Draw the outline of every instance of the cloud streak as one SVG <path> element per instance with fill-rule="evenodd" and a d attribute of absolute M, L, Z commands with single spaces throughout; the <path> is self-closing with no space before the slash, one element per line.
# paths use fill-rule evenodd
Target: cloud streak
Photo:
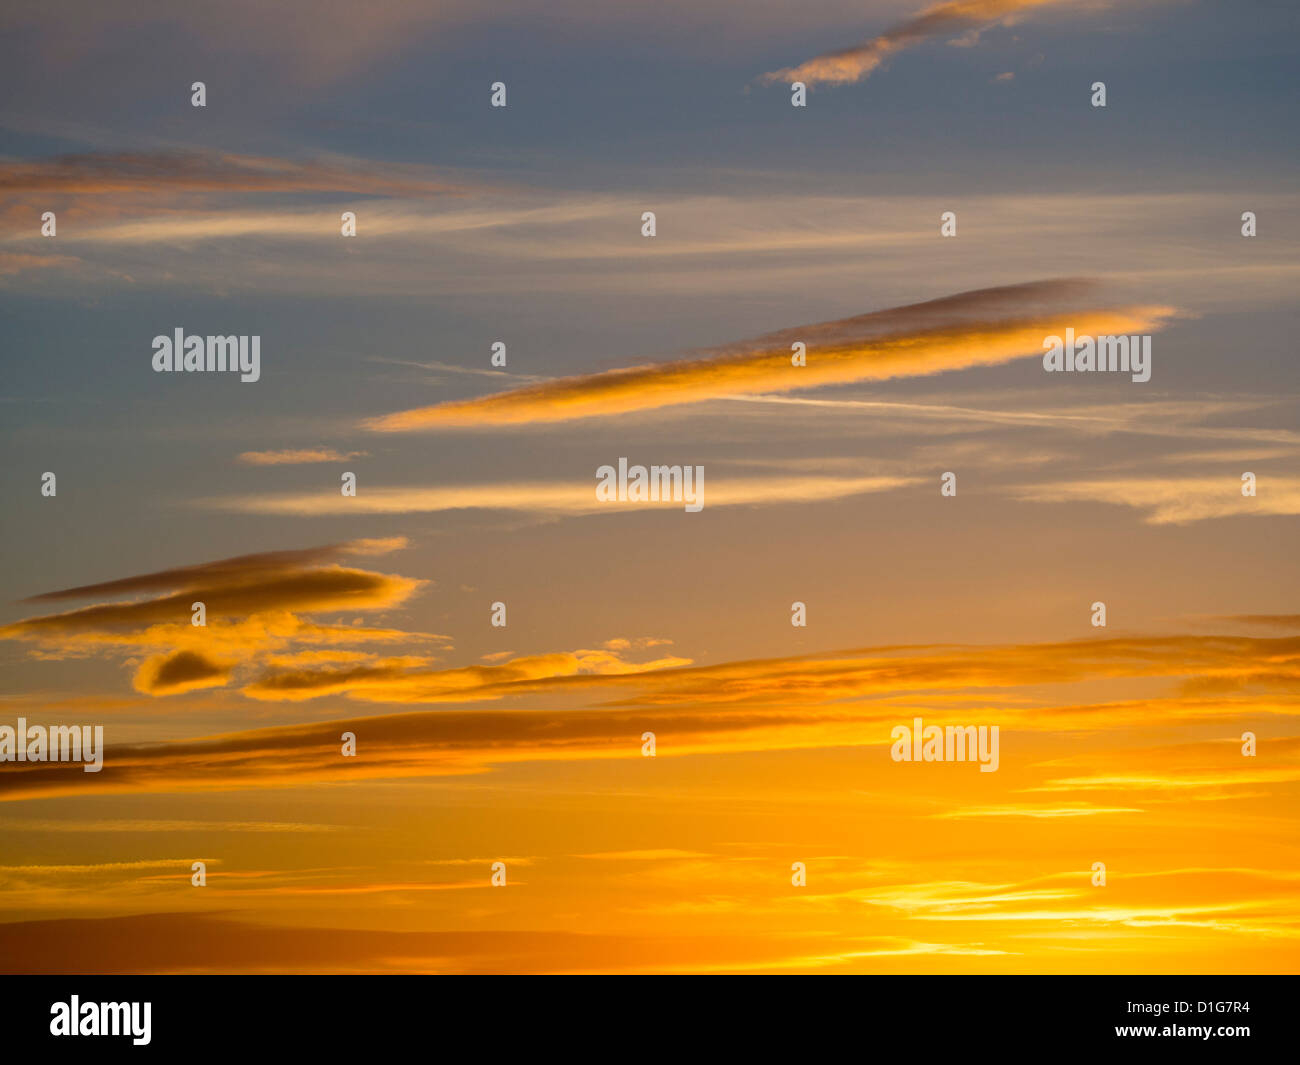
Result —
<path fill-rule="evenodd" d="M 363 457 L 367 453 L 355 451 L 341 452 L 331 448 L 306 448 L 243 452 L 236 458 L 242 465 L 265 466 L 311 464 L 345 461 L 355 457 Z"/>
<path fill-rule="evenodd" d="M 34 192 L 75 194 L 93 196 L 134 193 L 156 196 L 162 192 L 234 192 L 249 193 L 356 192 L 389 195 L 421 195 L 459 190 L 460 186 L 432 178 L 428 171 L 389 163 L 381 172 L 354 162 L 334 160 L 298 160 L 241 154 L 190 151 L 155 153 L 112 152 L 61 156 L 33 161 L 9 161 L 0 163 L 0 190 L 9 195 Z"/>
<path fill-rule="evenodd" d="M 502 510 L 543 515 L 584 515 L 650 509 L 682 510 L 683 502 L 670 500 L 605 502 L 596 499 L 594 470 L 585 471 L 582 478 L 560 482 L 535 482 L 449 486 L 373 486 L 354 497 L 343 497 L 336 491 L 229 497 L 201 501 L 200 505 L 213 509 L 272 515 L 313 516 L 332 514 L 402 514 L 470 510 Z M 708 507 L 773 505 L 826 501 L 894 489 L 917 483 L 916 478 L 882 476 L 874 477 L 755 477 L 710 481 L 703 499 Z"/>
<path fill-rule="evenodd" d="M 765 83 L 802 81 L 810 87 L 819 84 L 852 84 L 866 79 L 890 57 L 907 48 L 937 37 L 966 30 L 975 34 L 962 40 L 963 45 L 974 43 L 983 29 L 1033 9 L 1063 2 L 1063 0 L 951 0 L 928 8 L 915 17 L 893 27 L 884 33 L 852 47 L 825 53 L 798 65 L 763 74 L 760 80 Z"/>
<path fill-rule="evenodd" d="M 563 378 L 483 397 L 434 405 L 369 419 L 362 427 L 380 432 L 549 423 L 633 413 L 739 395 L 784 392 L 863 381 L 922 376 L 980 366 L 996 365 L 1043 352 L 1042 340 L 1070 323 L 1079 335 L 1141 334 L 1158 328 L 1174 311 L 1166 306 L 1137 306 L 1111 309 L 1078 306 L 1087 284 L 1075 281 L 1044 281 L 986 289 L 845 319 L 789 329 L 688 359 Z M 807 346 L 807 366 L 792 366 L 792 345 L 799 341 Z"/>
<path fill-rule="evenodd" d="M 190 150 L 148 153 L 125 151 L 76 154 L 33 160 L 0 160 L 0 217 L 22 239 L 37 233 L 31 222 L 47 209 L 57 213 L 61 234 L 104 239 L 139 239 L 142 232 L 161 242 L 199 238 L 214 233 L 236 236 L 249 230 L 230 220 L 232 204 L 252 202 L 280 205 L 285 198 L 313 199 L 333 195 L 415 200 L 464 195 L 469 189 L 425 167 L 388 163 L 381 170 L 346 157 L 332 156 L 298 159 Z M 323 220 L 319 209 L 297 220 L 304 227 L 314 226 L 318 232 L 337 231 L 337 210 L 329 217 Z M 14 261 L 4 268 L 11 273 L 56 264 Z"/>
<path fill-rule="evenodd" d="M 1243 496 L 1240 475 L 1226 474 L 1216 477 L 1172 478 L 1142 477 L 1071 481 L 1028 486 L 1011 490 L 1017 497 L 1028 501 L 1065 503 L 1096 502 L 1127 506 L 1147 511 L 1146 523 L 1183 525 L 1207 519 L 1253 515 L 1290 516 L 1300 514 L 1300 478 L 1261 474 L 1256 496 Z"/>

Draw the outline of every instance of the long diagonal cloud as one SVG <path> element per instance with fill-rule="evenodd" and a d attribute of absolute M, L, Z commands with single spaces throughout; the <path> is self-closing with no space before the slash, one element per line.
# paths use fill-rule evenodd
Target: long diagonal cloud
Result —
<path fill-rule="evenodd" d="M 443 428 L 549 423 L 642 411 L 745 394 L 781 392 L 862 381 L 924 375 L 997 364 L 1041 353 L 1043 339 L 1069 325 L 1079 334 L 1102 336 L 1151 332 L 1175 311 L 1162 306 L 1079 307 L 1079 296 L 1088 289 L 1085 282 L 1055 280 L 980 290 L 851 318 L 788 329 L 689 359 L 562 378 L 487 396 L 438 404 L 369 419 L 363 426 L 381 433 Z M 792 365 L 792 344 L 806 344 L 806 366 Z"/>

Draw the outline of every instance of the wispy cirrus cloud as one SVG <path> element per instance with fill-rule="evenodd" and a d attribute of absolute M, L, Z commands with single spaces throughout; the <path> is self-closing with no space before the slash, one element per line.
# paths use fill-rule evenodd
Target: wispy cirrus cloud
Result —
<path fill-rule="evenodd" d="M 585 649 L 576 651 L 514 658 L 499 663 L 448 669 L 428 669 L 419 660 L 395 659 L 334 669 L 309 669 L 270 671 L 246 685 L 241 693 L 252 698 L 276 701 L 298 701 L 336 693 L 368 701 L 395 703 L 469 702 L 491 700 L 544 689 L 549 682 L 577 682 L 580 677 L 617 676 L 657 672 L 691 665 L 692 659 L 671 655 L 640 663 L 628 661 L 619 650 Z"/>
<path fill-rule="evenodd" d="M 1260 479 L 1255 496 L 1243 496 L 1240 475 L 1230 474 L 1217 477 L 1132 477 L 1103 480 L 1093 479 L 1031 485 L 1010 489 L 1017 498 L 1037 502 L 1099 502 L 1127 506 L 1146 511 L 1145 523 L 1181 525 L 1208 519 L 1252 515 L 1286 516 L 1300 514 L 1300 477 L 1274 476 L 1257 470 Z"/>
<path fill-rule="evenodd" d="M 464 187 L 436 178 L 428 169 L 391 163 L 380 170 L 353 160 L 337 157 L 300 160 L 219 152 L 176 151 L 172 152 L 112 152 L 66 155 L 43 159 L 0 161 L 0 190 L 9 195 L 35 192 L 102 196 L 133 193 L 148 194 L 192 192 L 229 193 L 343 192 L 409 196 L 458 191 Z"/>
<path fill-rule="evenodd" d="M 163 242 L 217 235 L 234 236 L 251 231 L 230 215 L 233 204 L 278 204 L 286 197 L 315 197 L 344 194 L 353 197 L 414 200 L 466 194 L 468 187 L 426 167 L 390 163 L 381 168 L 338 155 L 296 159 L 199 150 L 156 152 L 123 151 L 74 154 L 31 160 L 0 160 L 0 220 L 10 225 L 16 238 L 39 238 L 34 222 L 46 209 L 56 212 L 61 233 L 109 241 L 150 239 Z M 327 232 L 318 208 L 306 213 L 300 208 L 291 214 L 303 225 Z M 17 272 L 23 263 L 14 255 L 6 272 Z M 60 264 L 35 261 L 25 264 L 31 270 Z"/>
<path fill-rule="evenodd" d="M 1277 629 L 1292 630 L 1300 629 L 1300 614 L 1276 615 L 1221 615 L 1205 619 L 1212 622 L 1226 622 Z"/>
<path fill-rule="evenodd" d="M 1043 337 L 1064 328 L 1065 314 L 1077 333 L 1099 335 L 1142 333 L 1158 329 L 1174 309 L 1160 306 L 1100 307 L 1079 305 L 1089 283 L 1077 281 L 1043 281 L 981 290 L 854 317 L 789 329 L 688 359 L 563 378 L 482 397 L 444 403 L 372 418 L 362 426 L 378 432 L 563 422 L 575 419 L 624 414 L 739 395 L 792 391 L 853 382 L 928 375 L 978 366 L 991 366 L 1042 353 Z M 792 345 L 800 341 L 807 346 L 807 365 L 792 366 Z"/>
<path fill-rule="evenodd" d="M 958 43 L 969 46 L 977 41 L 979 33 L 991 26 L 1037 8 L 1064 3 L 1069 0 L 951 0 L 927 8 L 915 17 L 897 25 L 877 36 L 854 46 L 822 54 L 800 64 L 764 74 L 760 80 L 766 83 L 781 81 L 802 81 L 811 86 L 819 84 L 850 84 L 866 79 L 889 58 L 904 49 L 937 37 L 966 30 L 966 34 Z"/>
<path fill-rule="evenodd" d="M 284 193 L 145 192 L 93 197 L 91 216 L 59 215 L 59 242 L 40 237 L 39 214 L 51 205 L 34 191 L 0 241 L 0 283 L 20 288 L 54 272 L 70 272 L 86 283 L 196 289 L 213 293 L 274 291 L 423 300 L 429 291 L 476 298 L 486 290 L 553 305 L 575 291 L 626 298 L 630 286 L 656 298 L 713 295 L 783 307 L 802 283 L 815 283 L 819 306 L 858 308 L 864 291 L 879 292 L 884 305 L 915 297 L 916 287 L 900 279 L 935 276 L 934 202 L 919 195 L 776 194 L 751 190 L 722 196 L 656 194 L 661 219 L 673 218 L 672 232 L 646 242 L 628 225 L 629 197 L 486 185 L 474 176 L 465 195 L 386 195 L 364 191 Z M 1201 309 L 1285 306 L 1300 270 L 1284 245 L 1254 245 L 1250 258 L 1224 259 L 1213 238 L 1221 197 L 1183 192 L 1141 195 L 975 195 L 963 197 L 965 233 L 977 227 L 980 243 L 947 241 L 940 249 L 946 292 L 1015 282 L 1042 274 L 1041 249 L 1049 243 L 1074 249 L 1072 270 L 1126 286 L 1125 302 L 1163 301 Z M 1251 193 L 1251 203 L 1282 226 L 1295 224 L 1295 196 Z M 344 208 L 358 212 L 358 240 L 339 238 L 339 214 Z M 533 383 L 519 364 L 501 385 Z M 995 259 L 971 252 L 989 239 L 999 242 Z M 1170 268 L 1169 245 L 1178 245 L 1178 268 Z M 381 189 L 388 164 L 372 166 Z M 74 254 L 50 255 L 54 243 Z"/>
<path fill-rule="evenodd" d="M 1145 813 L 1143 809 L 1134 807 L 1096 806 L 1079 803 L 1058 806 L 1046 806 L 1026 804 L 952 810 L 930 815 L 939 820 L 952 820 L 1000 818 L 1059 819 Z"/>
<path fill-rule="evenodd" d="M 873 890 L 862 900 L 874 906 L 904 912 L 913 920 L 960 923 L 1086 927 L 1088 937 L 1121 941 L 1130 938 L 1134 929 L 1147 929 L 1153 934 L 1195 928 L 1203 931 L 1289 941 L 1297 936 L 1292 912 L 1293 874 L 1287 871 L 1243 868 L 1209 867 L 1112 874 L 1114 879 L 1104 894 L 1090 887 L 1088 870 L 1065 871 L 1015 882 L 941 881 L 894 886 Z M 1229 882 L 1231 892 L 1211 898 L 1205 887 L 1207 881 Z"/>
<path fill-rule="evenodd" d="M 373 486 L 354 497 L 344 497 L 336 491 L 231 496 L 198 501 L 200 506 L 218 510 L 275 515 L 314 516 L 329 514 L 404 514 L 467 510 L 500 510 L 542 515 L 571 516 L 649 509 L 682 509 L 684 503 L 670 499 L 603 502 L 596 498 L 593 471 L 583 471 L 582 477 L 567 481 L 435 486 Z M 852 477 L 813 477 L 748 477 L 710 481 L 702 497 L 708 507 L 773 505 L 825 501 L 900 488 L 917 483 L 917 478 L 894 476 Z"/>
<path fill-rule="evenodd" d="M 262 466 L 308 464 L 344 461 L 357 457 L 363 457 L 368 453 L 361 451 L 340 452 L 331 448 L 305 448 L 241 452 L 236 460 L 245 465 Z"/>

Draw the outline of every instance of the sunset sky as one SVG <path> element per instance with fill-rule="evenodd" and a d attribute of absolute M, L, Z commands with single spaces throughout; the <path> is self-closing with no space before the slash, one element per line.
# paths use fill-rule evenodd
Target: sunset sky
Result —
<path fill-rule="evenodd" d="M 0 763 L 0 972 L 700 972 L 1041 973 L 1296 972 L 1300 967 L 1300 407 L 1296 5 L 1282 0 L 802 0 L 235 2 L 12 0 L 0 16 L 0 309 L 4 340 L 0 725 L 103 725 L 103 772 L 63 763 Z M 1043 372 L 1043 338 L 1066 332 L 1152 336 L 1152 375 Z M 153 337 L 185 333 L 260 336 L 261 376 L 153 372 Z M 1000 727 L 1000 766 L 893 761 L 890 732 L 914 722 Z M 704 467 L 704 507 L 596 500 L 597 468 L 628 462 Z"/>

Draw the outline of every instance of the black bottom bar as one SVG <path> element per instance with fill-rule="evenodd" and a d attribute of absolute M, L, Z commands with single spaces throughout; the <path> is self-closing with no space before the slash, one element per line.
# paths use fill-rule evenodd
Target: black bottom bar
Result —
<path fill-rule="evenodd" d="M 1046 1052 L 1131 1049 L 1179 1057 L 1199 1050 L 1234 1061 L 1291 1050 L 1294 1040 L 1295 977 L 768 977 L 708 977 L 590 981 L 571 976 L 561 985 L 419 976 L 272 976 L 15 977 L 3 980 L 5 1051 L 155 1054 L 283 1049 L 309 1053 L 398 1052 L 419 1046 L 436 1055 L 471 1053 L 492 1059 L 504 1050 L 555 1051 L 605 1058 L 630 1052 L 677 1056 L 710 1047 L 800 1054 L 810 1061 L 846 1054 L 930 1055 L 937 1050 Z M 75 1003 L 78 1034 L 51 1034 L 69 1029 Z M 98 1026 L 111 1034 L 89 1034 Z"/>

